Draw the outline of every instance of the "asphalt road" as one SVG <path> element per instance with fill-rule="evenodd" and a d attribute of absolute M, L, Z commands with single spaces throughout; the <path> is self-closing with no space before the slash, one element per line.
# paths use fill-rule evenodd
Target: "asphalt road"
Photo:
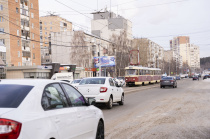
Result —
<path fill-rule="evenodd" d="M 137 118 L 135 117 L 140 117 L 154 108 L 161 104 L 161 102 L 168 99 L 168 98 L 180 96 L 181 97 L 185 96 L 183 92 L 187 92 L 188 89 L 196 85 L 198 85 L 198 83 L 202 82 L 202 80 L 198 81 L 192 81 L 192 79 L 183 79 L 177 82 L 177 84 L 178 88 L 172 88 L 168 87 L 164 88 L 160 88 L 159 84 L 155 84 L 137 87 L 129 87 L 124 88 L 125 94 L 125 104 L 122 106 L 117 105 L 119 104 L 115 104 L 111 110 L 109 110 L 104 107 L 100 107 L 102 110 L 104 114 L 105 119 L 105 123 L 106 137 L 108 137 L 110 133 L 114 132 L 114 127 L 119 126 L 123 126 L 124 122 L 128 119 Z"/>

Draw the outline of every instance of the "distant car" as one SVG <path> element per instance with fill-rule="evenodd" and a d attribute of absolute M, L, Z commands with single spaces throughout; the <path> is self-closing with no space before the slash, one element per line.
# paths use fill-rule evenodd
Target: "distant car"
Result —
<path fill-rule="evenodd" d="M 85 78 L 80 82 L 79 86 L 77 86 L 79 91 L 87 98 L 95 98 L 97 104 L 98 103 L 106 104 L 107 108 L 110 109 L 112 108 L 113 104 L 113 103 L 117 103 L 120 105 L 124 105 L 124 92 L 123 88 L 122 88 L 116 84 L 116 82 L 110 77 L 88 77 L 90 78 Z"/>
<path fill-rule="evenodd" d="M 192 80 L 199 80 L 199 77 L 198 76 L 194 76 L 193 75 Z"/>
<path fill-rule="evenodd" d="M 176 76 L 176 80 L 180 80 L 181 79 L 180 76 Z"/>
<path fill-rule="evenodd" d="M 163 88 L 161 87 L 165 88 L 165 86 L 170 86 L 174 88 L 177 88 L 177 84 L 176 79 L 175 77 L 168 76 L 163 78 L 162 77 L 160 84 L 160 88 Z"/>
<path fill-rule="evenodd" d="M 210 75 L 205 75 L 203 78 L 203 80 L 209 78 L 210 78 Z"/>
<path fill-rule="evenodd" d="M 104 120 L 102 111 L 89 103 L 94 104 L 95 100 L 93 99 L 86 100 L 82 94 L 68 83 L 57 80 L 39 80 L 35 79 L 31 80 L 25 80 L 1 80 L 0 85 L 0 139 L 70 139 L 68 138 L 93 139 L 104 138 Z"/>

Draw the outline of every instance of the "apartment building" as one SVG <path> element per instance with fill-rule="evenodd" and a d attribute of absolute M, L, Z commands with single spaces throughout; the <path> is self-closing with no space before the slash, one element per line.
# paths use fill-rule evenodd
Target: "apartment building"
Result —
<path fill-rule="evenodd" d="M 40 46 L 39 24 L 39 5 L 38 0 L 17 0 L 11 1 L 2 1 L 0 4 L 0 36 L 0 40 L 6 47 L 6 65 L 9 66 L 22 66 L 41 65 Z"/>
<path fill-rule="evenodd" d="M 191 44 L 189 45 L 188 46 L 188 50 L 189 54 L 188 59 L 188 64 L 194 72 L 196 69 L 200 69 L 200 51 L 199 46 L 193 45 L 195 44 Z"/>
<path fill-rule="evenodd" d="M 109 40 L 112 38 L 112 35 L 120 35 L 121 32 L 126 32 L 127 36 L 127 39 L 131 40 L 133 39 L 132 30 L 132 22 L 119 15 L 117 15 L 114 13 L 106 10 L 103 12 L 98 12 L 92 13 L 93 15 L 93 20 L 91 20 L 91 33 L 102 38 Z"/>
<path fill-rule="evenodd" d="M 5 79 L 6 77 L 6 67 L 5 69 L 6 63 L 5 65 L 6 61 L 6 48 L 4 44 L 2 43 L 4 42 L 0 42 L 0 79 Z"/>
<path fill-rule="evenodd" d="M 72 31 L 72 23 L 69 21 L 59 16 L 55 15 L 47 15 L 49 16 L 44 16 L 40 17 L 40 36 L 41 44 L 40 42 L 41 48 L 41 55 L 42 53 L 41 62 L 44 63 L 50 63 L 52 62 L 51 51 L 51 33 L 54 32 L 61 32 Z"/>
<path fill-rule="evenodd" d="M 94 35 L 86 33 L 83 31 L 68 31 L 66 32 L 55 32 L 51 34 L 52 42 L 52 62 L 58 62 L 64 64 L 74 64 L 78 67 L 79 67 L 86 70 L 81 71 L 81 73 L 76 73 L 75 77 L 76 76 L 80 78 L 85 77 L 89 77 L 98 76 L 98 72 L 94 66 L 94 57 L 103 56 L 108 56 L 108 50 L 111 43 L 110 41 L 106 40 Z M 79 75 L 76 74 L 81 74 Z"/>
<path fill-rule="evenodd" d="M 182 63 L 182 64 L 179 64 L 180 67 L 178 68 L 182 68 L 182 67 L 183 63 L 188 63 L 187 58 L 189 54 L 188 55 L 187 47 L 190 42 L 190 38 L 187 36 L 177 36 L 179 37 L 175 37 L 171 40 L 170 41 L 170 46 L 171 50 L 173 50 L 174 51 L 176 55 L 176 59 L 180 61 L 177 62 L 181 63 Z"/>
<path fill-rule="evenodd" d="M 173 51 L 177 54 L 176 57 L 178 59 L 180 59 L 179 63 L 183 62 L 182 63 L 182 65 L 180 64 L 181 67 L 183 64 L 187 64 L 190 68 L 195 69 L 199 69 L 200 67 L 200 53 L 199 46 L 198 46 L 191 44 L 190 43 L 190 38 L 187 36 L 180 36 L 178 37 L 174 37 L 173 40 L 170 41 L 170 46 L 172 51 Z"/>
<path fill-rule="evenodd" d="M 163 65 L 164 51 L 163 47 L 162 47 L 156 43 L 146 38 L 141 38 L 139 39 L 134 39 L 133 42 L 132 46 L 134 50 L 139 50 L 139 57 L 140 65 L 147 67 L 154 68 L 162 68 Z"/>

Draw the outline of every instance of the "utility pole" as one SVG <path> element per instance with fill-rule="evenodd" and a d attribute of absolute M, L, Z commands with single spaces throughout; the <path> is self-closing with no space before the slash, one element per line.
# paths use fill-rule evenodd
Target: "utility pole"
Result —
<path fill-rule="evenodd" d="M 101 40 L 99 44 L 98 43 L 99 47 L 99 77 L 101 77 L 101 53 L 100 55 L 101 49 Z"/>

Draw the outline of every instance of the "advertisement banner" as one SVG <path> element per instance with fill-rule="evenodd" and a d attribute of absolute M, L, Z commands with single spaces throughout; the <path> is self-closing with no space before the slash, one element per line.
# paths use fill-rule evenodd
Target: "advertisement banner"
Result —
<path fill-rule="evenodd" d="M 101 56 L 99 61 L 99 57 L 94 57 L 94 64 L 95 68 L 98 68 L 99 66 L 99 62 L 100 60 L 101 67 L 111 67 L 115 66 L 115 57 L 113 56 Z"/>

